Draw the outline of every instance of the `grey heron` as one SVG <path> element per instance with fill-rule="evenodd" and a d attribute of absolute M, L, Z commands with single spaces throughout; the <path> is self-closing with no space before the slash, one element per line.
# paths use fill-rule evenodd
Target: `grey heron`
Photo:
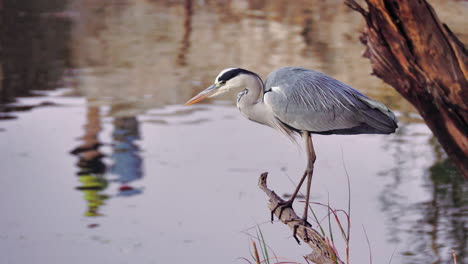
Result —
<path fill-rule="evenodd" d="M 319 72 L 299 67 L 284 67 L 270 73 L 264 82 L 256 73 L 240 68 L 229 68 L 220 72 L 212 85 L 188 101 L 185 105 L 190 105 L 199 102 L 205 98 L 219 95 L 231 89 L 241 90 L 237 97 L 237 107 L 244 116 L 250 120 L 274 128 L 292 139 L 295 134 L 300 134 L 305 142 L 307 157 L 307 164 L 306 169 L 290 199 L 272 210 L 271 215 L 272 221 L 274 212 L 281 206 L 279 219 L 284 208 L 291 207 L 304 181 L 308 179 L 307 184 L 306 201 L 302 221 L 307 224 L 307 216 L 313 170 L 316 157 L 312 141 L 311 134 L 329 135 L 333 134 L 344 135 L 367 134 L 389 134 L 395 132 L 397 125 L 397 120 L 393 112 L 383 104 L 369 98 L 357 90 L 331 77 Z"/>

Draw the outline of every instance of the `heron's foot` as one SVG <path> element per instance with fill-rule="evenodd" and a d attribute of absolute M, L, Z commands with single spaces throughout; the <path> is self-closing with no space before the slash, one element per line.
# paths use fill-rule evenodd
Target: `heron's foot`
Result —
<path fill-rule="evenodd" d="M 311 227 L 312 225 L 304 218 L 300 218 L 302 219 L 293 220 L 296 222 L 294 226 L 293 235 L 294 238 L 298 244 L 300 244 L 300 240 L 297 237 L 297 232 L 299 228 L 299 227 L 303 228 L 304 236 L 304 241 L 309 243 L 310 239 L 307 232 L 307 228 Z"/>
<path fill-rule="evenodd" d="M 280 212 L 278 216 L 278 219 L 281 219 L 282 214 L 285 208 L 291 208 L 292 210 L 293 200 L 289 200 L 287 201 L 278 203 L 275 208 L 271 211 L 271 222 L 273 222 L 274 218 L 274 214 L 278 208 L 280 211 Z"/>

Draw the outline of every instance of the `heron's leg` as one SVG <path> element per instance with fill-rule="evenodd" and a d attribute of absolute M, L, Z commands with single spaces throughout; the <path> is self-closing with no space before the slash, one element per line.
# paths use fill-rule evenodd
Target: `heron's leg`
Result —
<path fill-rule="evenodd" d="M 315 152 L 311 136 L 309 132 L 305 132 L 306 142 L 306 149 L 308 158 L 308 162 L 307 166 L 306 173 L 308 177 L 307 186 L 306 197 L 306 201 L 305 205 L 304 212 L 302 219 L 307 222 L 308 214 L 309 203 L 311 186 L 312 179 L 314 167 L 314 165 L 316 158 Z"/>
<path fill-rule="evenodd" d="M 306 177 L 309 176 L 308 179 L 307 198 L 306 209 L 308 208 L 308 204 L 311 180 L 315 158 L 315 154 L 312 143 L 311 139 L 310 132 L 306 131 L 302 135 L 305 140 L 307 154 L 308 160 L 307 167 L 301 179 L 294 192 L 288 201 L 282 203 L 278 203 L 276 207 L 271 211 L 271 221 L 273 221 L 274 213 L 279 207 L 280 209 L 279 219 L 281 217 L 282 213 L 285 208 L 292 208 L 292 205 Z M 307 220 L 307 212 L 305 215 Z"/>
<path fill-rule="evenodd" d="M 279 207 L 280 209 L 280 213 L 278 217 L 279 218 L 281 218 L 282 213 L 285 208 L 292 208 L 292 205 L 303 183 L 307 175 L 307 170 L 303 175 L 301 179 L 294 192 L 288 201 L 282 202 L 277 204 L 275 208 L 271 211 L 271 221 L 273 221 L 274 217 L 274 213 Z"/>
<path fill-rule="evenodd" d="M 307 167 L 305 173 L 308 179 L 307 184 L 306 198 L 304 210 L 304 213 L 302 217 L 299 221 L 304 227 L 311 226 L 308 221 L 308 214 L 309 204 L 311 185 L 313 173 L 314 165 L 316 158 L 315 151 L 314 149 L 310 132 L 304 132 L 303 137 L 305 138 L 306 148 L 308 160 Z M 299 227 L 298 223 L 294 228 L 293 236 L 300 245 L 298 238 L 296 236 L 297 231 Z M 304 229 L 305 237 L 305 241 L 309 241 L 309 237 L 308 234 L 307 229 Z"/>

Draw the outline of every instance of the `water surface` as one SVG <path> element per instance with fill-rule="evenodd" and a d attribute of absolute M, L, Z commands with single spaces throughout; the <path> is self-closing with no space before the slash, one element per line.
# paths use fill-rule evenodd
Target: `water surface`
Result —
<path fill-rule="evenodd" d="M 322 71 L 385 103 L 398 114 L 400 128 L 393 135 L 314 136 L 317 158 L 312 190 L 312 200 L 347 209 L 348 201 L 346 170 L 350 177 L 352 218 L 351 263 L 368 263 L 369 255 L 363 227 L 368 234 L 374 263 L 451 263 L 451 250 L 456 251 L 460 263 L 468 261 L 467 184 L 459 179 L 436 140 L 415 110 L 390 87 L 371 75 L 370 63 L 361 57 L 363 47 L 358 40 L 363 18 L 337 1 L 81 1 L 56 2 L 43 0 L 34 4 L 11 1 L 5 4 L 7 26 L 2 31 L 5 40 L 4 53 L 0 62 L 0 147 L 1 186 L 0 205 L 4 213 L 0 221 L 0 252 L 5 263 L 81 263 L 85 262 L 120 263 L 244 263 L 239 257 L 249 257 L 250 237 L 258 224 L 276 255 L 303 263 L 309 248 L 297 245 L 286 227 L 278 223 L 270 224 L 266 198 L 256 185 L 260 172 L 270 171 L 269 186 L 280 194 L 290 194 L 305 165 L 305 153 L 277 132 L 244 119 L 235 107 L 235 94 L 191 107 L 183 107 L 183 103 L 210 84 L 221 69 L 234 66 L 250 69 L 265 77 L 273 69 L 288 65 L 302 66 Z M 465 42 L 467 34 L 463 13 L 468 10 L 464 2 L 431 1 L 443 19 Z M 319 206 L 316 212 L 325 215 Z"/>

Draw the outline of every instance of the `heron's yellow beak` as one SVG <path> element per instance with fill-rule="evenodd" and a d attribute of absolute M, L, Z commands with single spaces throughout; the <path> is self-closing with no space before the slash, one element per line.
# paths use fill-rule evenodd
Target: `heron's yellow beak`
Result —
<path fill-rule="evenodd" d="M 184 104 L 187 106 L 197 103 L 210 96 L 216 93 L 218 86 L 214 84 L 212 85 L 195 96 L 187 102 Z"/>

